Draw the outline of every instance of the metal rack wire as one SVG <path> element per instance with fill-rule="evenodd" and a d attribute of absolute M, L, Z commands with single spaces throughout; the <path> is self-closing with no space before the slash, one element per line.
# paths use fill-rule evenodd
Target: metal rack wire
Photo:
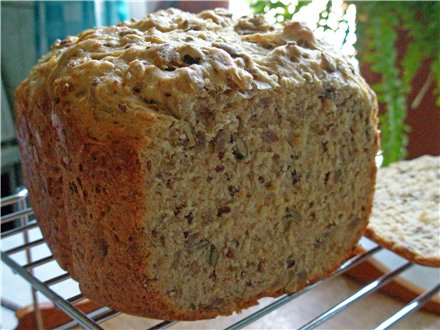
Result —
<path fill-rule="evenodd" d="M 28 218 L 33 214 L 33 210 L 27 204 L 27 189 L 22 189 L 16 194 L 1 199 L 1 207 L 10 205 L 15 207 L 13 212 L 2 216 L 1 225 L 14 221 L 18 221 L 18 227 L 2 234 L 2 239 L 16 235 L 22 235 L 24 243 L 20 245 L 1 252 L 1 260 L 16 273 L 32 285 L 33 291 L 34 310 L 36 314 L 37 325 L 41 327 L 42 321 L 36 294 L 36 290 L 40 292 L 54 303 L 57 307 L 74 319 L 56 329 L 68 329 L 74 326 L 79 325 L 87 329 L 103 329 L 99 324 L 121 313 L 104 306 L 90 313 L 84 313 L 73 305 L 87 298 L 80 293 L 65 300 L 53 287 L 54 285 L 70 279 L 68 272 L 43 281 L 33 274 L 34 268 L 41 267 L 54 260 L 52 255 L 34 260 L 32 260 L 29 252 L 32 248 L 46 244 L 43 239 L 29 241 L 28 231 L 39 227 L 36 221 Z M 226 328 L 230 330 L 240 329 L 252 323 L 309 291 L 338 276 L 353 267 L 361 263 L 383 248 L 376 246 L 367 251 L 354 257 L 347 261 L 331 275 L 322 281 L 315 283 L 296 293 L 283 296 L 272 303 Z M 342 311 L 356 301 L 382 287 L 406 270 L 414 266 L 410 262 L 406 263 L 390 271 L 362 288 L 327 311 L 302 326 L 300 329 L 313 329 Z M 440 284 L 437 285 L 417 297 L 403 308 L 382 322 L 376 329 L 386 329 L 405 317 L 419 308 L 439 291 Z M 177 323 L 176 321 L 162 321 L 148 330 L 166 329 Z M 13 255 L 23 251 L 26 252 L 27 263 L 21 265 L 15 260 Z"/>

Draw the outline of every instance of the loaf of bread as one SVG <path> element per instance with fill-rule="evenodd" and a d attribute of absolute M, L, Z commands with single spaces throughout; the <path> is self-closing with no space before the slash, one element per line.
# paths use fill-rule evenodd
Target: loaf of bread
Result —
<path fill-rule="evenodd" d="M 294 292 L 332 272 L 352 253 L 367 224 L 372 204 L 376 169 L 374 160 L 378 147 L 375 97 L 350 59 L 314 37 L 309 29 L 297 22 L 287 22 L 280 29 L 269 25 L 262 16 L 246 17 L 236 20 L 225 10 L 205 11 L 196 15 L 172 9 L 113 26 L 96 28 L 55 43 L 50 53 L 42 58 L 16 92 L 16 122 L 25 180 L 36 215 L 44 235 L 56 259 L 79 283 L 84 295 L 123 312 L 156 318 L 191 320 L 226 315 L 257 303 L 260 297 Z"/>

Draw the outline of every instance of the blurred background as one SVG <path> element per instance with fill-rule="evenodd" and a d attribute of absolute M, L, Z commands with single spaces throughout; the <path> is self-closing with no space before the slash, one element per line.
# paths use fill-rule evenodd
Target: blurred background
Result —
<path fill-rule="evenodd" d="M 380 104 L 380 113 L 382 137 L 382 166 L 406 158 L 415 158 L 424 154 L 440 155 L 440 99 L 439 95 L 440 69 L 440 2 L 432 1 L 382 2 L 330 0 L 297 1 L 293 0 L 273 0 L 269 1 L 243 0 L 205 1 L 133 1 L 119 0 L 111 1 L 95 0 L 91 1 L 1 1 L 1 197 L 15 192 L 22 183 L 19 156 L 14 131 L 13 96 L 15 88 L 26 77 L 37 60 L 48 51 L 54 41 L 96 26 L 111 25 L 130 18 L 140 18 L 156 10 L 174 7 L 193 12 L 220 7 L 229 8 L 235 16 L 264 14 L 273 25 L 292 19 L 305 22 L 321 38 L 357 58 L 363 75 L 377 93 Z M 12 316 L 3 320 L 5 328 L 13 327 L 15 322 Z M 31 296 L 21 295 L 20 306 L 30 303 Z M 2 207 L 2 213 L 12 211 Z"/>

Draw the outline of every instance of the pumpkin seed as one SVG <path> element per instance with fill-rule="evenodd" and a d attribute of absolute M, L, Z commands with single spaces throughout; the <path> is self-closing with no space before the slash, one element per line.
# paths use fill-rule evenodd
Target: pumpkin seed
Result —
<path fill-rule="evenodd" d="M 303 217 L 302 216 L 299 212 L 296 211 L 289 207 L 286 207 L 286 217 L 294 220 L 295 221 L 301 221 Z"/>
<path fill-rule="evenodd" d="M 182 128 L 189 141 L 188 146 L 191 147 L 195 146 L 196 142 L 196 141 L 192 132 L 192 130 L 190 126 L 187 122 L 183 122 L 182 124 Z"/>
<path fill-rule="evenodd" d="M 236 159 L 241 160 L 247 157 L 248 155 L 248 148 L 245 142 L 242 138 L 238 137 L 237 137 L 235 141 L 236 147 L 234 151 L 234 156 L 235 154 Z"/>
<path fill-rule="evenodd" d="M 217 265 L 219 254 L 217 248 L 213 245 L 211 245 L 209 256 L 209 260 L 208 260 L 210 265 L 214 267 Z"/>
<path fill-rule="evenodd" d="M 324 53 L 321 53 L 321 61 L 323 68 L 327 70 L 328 72 L 332 72 L 336 71 L 337 67 L 335 62 L 331 57 Z"/>
<path fill-rule="evenodd" d="M 208 240 L 204 239 L 203 239 L 190 248 L 189 251 L 192 252 L 202 249 L 208 246 L 209 246 L 210 242 Z"/>
<path fill-rule="evenodd" d="M 239 50 L 232 46 L 225 43 L 220 42 L 216 42 L 211 45 L 214 47 L 222 49 L 232 56 L 233 57 L 237 57 L 243 54 L 239 51 Z"/>

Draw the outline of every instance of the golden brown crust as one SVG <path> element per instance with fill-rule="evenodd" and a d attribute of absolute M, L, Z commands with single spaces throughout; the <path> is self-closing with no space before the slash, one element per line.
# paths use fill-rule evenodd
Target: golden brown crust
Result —
<path fill-rule="evenodd" d="M 17 90 L 15 100 L 16 127 L 17 137 L 19 143 L 21 158 L 24 164 L 23 169 L 23 175 L 30 195 L 30 199 L 44 236 L 56 259 L 64 269 L 72 271 L 71 249 L 68 229 L 64 220 L 65 216 L 62 184 L 63 178 L 56 149 L 56 133 L 54 128 L 51 124 L 50 115 L 51 103 L 44 88 L 44 84 L 34 87 L 29 87 L 29 81 L 24 81 Z"/>
<path fill-rule="evenodd" d="M 410 261 L 424 266 L 435 267 L 440 267 L 440 259 L 435 257 L 430 257 L 421 256 L 413 251 L 401 246 L 397 246 L 392 242 L 385 239 L 381 236 L 377 235 L 375 231 L 367 227 L 365 234 L 366 236 L 381 246 L 396 253 L 397 254 Z"/>

